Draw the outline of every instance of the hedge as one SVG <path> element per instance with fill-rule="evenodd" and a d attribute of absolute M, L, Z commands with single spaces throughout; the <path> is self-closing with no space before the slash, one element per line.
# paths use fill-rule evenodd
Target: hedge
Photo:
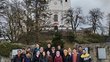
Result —
<path fill-rule="evenodd" d="M 4 57 L 9 57 L 10 53 L 13 49 L 17 49 L 22 48 L 22 46 L 13 44 L 11 43 L 4 43 L 0 44 L 0 55 Z"/>

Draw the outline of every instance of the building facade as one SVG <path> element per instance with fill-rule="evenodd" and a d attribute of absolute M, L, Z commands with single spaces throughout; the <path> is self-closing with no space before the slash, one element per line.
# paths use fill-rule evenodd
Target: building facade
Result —
<path fill-rule="evenodd" d="M 71 7 L 71 3 L 70 0 L 48 0 L 48 2 L 47 7 L 48 5 L 46 12 L 51 13 L 50 17 L 51 18 L 47 19 L 49 27 L 48 25 L 48 28 L 45 28 L 49 30 L 58 29 L 59 30 L 68 28 L 67 27 L 66 23 L 65 25 L 65 20 L 63 18 L 64 16 Z"/>

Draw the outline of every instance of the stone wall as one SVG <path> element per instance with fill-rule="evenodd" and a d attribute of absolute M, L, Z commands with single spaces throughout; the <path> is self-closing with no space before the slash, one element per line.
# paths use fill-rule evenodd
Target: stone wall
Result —
<path fill-rule="evenodd" d="M 12 61 L 8 58 L 0 57 L 0 62 L 10 62 Z"/>
<path fill-rule="evenodd" d="M 89 47 L 90 49 L 90 53 L 92 58 L 92 62 L 110 62 L 110 43 L 94 43 L 92 44 L 77 44 L 74 46 L 79 46 L 79 45 L 83 47 L 84 48 L 85 47 Z M 106 50 L 106 52 L 107 58 L 103 60 L 99 60 L 97 56 L 97 47 L 105 48 Z"/>

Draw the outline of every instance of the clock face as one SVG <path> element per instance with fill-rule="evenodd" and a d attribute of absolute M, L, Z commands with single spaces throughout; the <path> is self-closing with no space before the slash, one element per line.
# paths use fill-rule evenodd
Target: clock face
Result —
<path fill-rule="evenodd" d="M 57 2 L 54 2 L 55 5 L 57 5 Z"/>

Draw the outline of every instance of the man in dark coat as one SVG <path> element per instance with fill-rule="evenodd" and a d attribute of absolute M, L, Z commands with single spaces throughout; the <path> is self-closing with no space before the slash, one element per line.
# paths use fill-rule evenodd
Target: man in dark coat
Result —
<path fill-rule="evenodd" d="M 78 49 L 78 57 L 77 58 L 78 62 L 83 62 L 83 58 L 81 58 L 82 53 L 83 55 L 83 50 L 82 46 L 79 46 Z"/>
<path fill-rule="evenodd" d="M 22 50 L 18 50 L 17 52 L 18 54 L 14 57 L 13 62 L 22 62 L 21 51 Z"/>
<path fill-rule="evenodd" d="M 52 47 L 51 50 L 50 55 L 52 56 L 53 60 L 53 62 L 56 54 L 56 52 L 55 47 Z"/>
<path fill-rule="evenodd" d="M 48 42 L 47 47 L 45 50 L 47 53 L 47 51 L 51 52 L 51 44 L 49 43 Z"/>

